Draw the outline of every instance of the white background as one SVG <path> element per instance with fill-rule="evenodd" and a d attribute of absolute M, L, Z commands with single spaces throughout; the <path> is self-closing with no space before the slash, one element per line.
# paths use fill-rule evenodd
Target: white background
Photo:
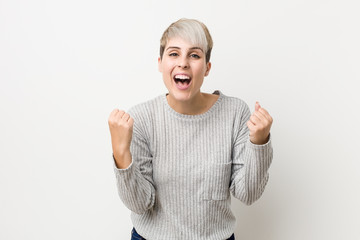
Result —
<path fill-rule="evenodd" d="M 115 240 L 130 239 L 131 224 L 129 211 L 122 203 L 117 194 L 115 176 L 112 168 L 111 145 L 107 119 L 113 108 L 127 109 L 136 104 L 153 98 L 167 91 L 157 69 L 160 36 L 167 26 L 182 17 L 199 19 L 207 25 L 213 37 L 212 69 L 201 90 L 207 93 L 219 89 L 226 95 L 239 97 L 247 102 L 253 111 L 256 100 L 275 118 L 272 129 L 274 159 L 270 171 L 270 179 L 262 198 L 249 207 L 232 198 L 232 206 L 237 218 L 236 239 L 277 240 L 360 239 L 360 222 L 359 105 L 358 87 L 360 62 L 359 1 L 294 0 L 254 1 L 116 1 L 112 0 L 94 1 L 76 0 L 48 1 L 0 0 L 0 239 L 8 240 L 17 239 L 39 240 L 46 239 L 111 239 Z"/>

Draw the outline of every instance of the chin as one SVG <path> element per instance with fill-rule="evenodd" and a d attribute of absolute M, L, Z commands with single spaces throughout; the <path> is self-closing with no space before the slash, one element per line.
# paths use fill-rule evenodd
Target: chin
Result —
<path fill-rule="evenodd" d="M 191 99 L 191 92 L 189 91 L 183 92 L 175 91 L 170 94 L 173 99 L 177 101 L 187 101 Z"/>

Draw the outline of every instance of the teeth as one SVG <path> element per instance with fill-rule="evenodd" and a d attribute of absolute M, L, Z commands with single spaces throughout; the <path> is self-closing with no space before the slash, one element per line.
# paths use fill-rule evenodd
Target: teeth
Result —
<path fill-rule="evenodd" d="M 175 78 L 180 79 L 190 79 L 190 77 L 186 75 L 176 75 Z"/>

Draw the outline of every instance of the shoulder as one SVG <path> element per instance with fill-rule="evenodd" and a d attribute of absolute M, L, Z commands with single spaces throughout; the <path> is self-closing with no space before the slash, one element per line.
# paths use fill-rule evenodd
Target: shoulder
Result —
<path fill-rule="evenodd" d="M 138 103 L 129 108 L 127 112 L 134 120 L 134 130 L 139 132 L 143 134 L 144 135 L 148 135 L 147 132 L 149 132 L 155 121 L 156 113 L 158 110 L 162 100 L 162 95 L 158 96 L 146 101 Z"/>
<path fill-rule="evenodd" d="M 247 103 L 242 99 L 238 97 L 233 96 L 229 96 L 222 93 L 223 100 L 222 100 L 224 107 L 225 107 L 230 110 L 234 111 L 238 113 L 244 114 L 248 114 L 249 110 L 249 107 Z"/>
<path fill-rule="evenodd" d="M 232 96 L 228 96 L 223 94 L 223 103 L 226 108 L 231 112 L 232 119 L 231 120 L 233 124 L 234 128 L 233 131 L 236 135 L 240 132 L 245 129 L 245 132 L 247 128 L 246 123 L 249 119 L 251 115 L 250 109 L 248 105 L 244 100 L 239 97 Z"/>
<path fill-rule="evenodd" d="M 127 112 L 129 113 L 129 115 L 135 119 L 149 118 L 152 114 L 161 100 L 161 95 L 158 96 L 146 101 L 138 103 L 129 108 Z"/>

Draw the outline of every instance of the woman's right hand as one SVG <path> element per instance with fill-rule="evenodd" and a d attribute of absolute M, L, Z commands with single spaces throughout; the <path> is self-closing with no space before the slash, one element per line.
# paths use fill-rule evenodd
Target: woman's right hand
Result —
<path fill-rule="evenodd" d="M 117 161 L 121 160 L 117 158 L 121 158 L 126 155 L 129 155 L 130 151 L 130 146 L 132 138 L 133 128 L 134 119 L 130 117 L 130 115 L 122 110 L 114 109 L 111 113 L 108 120 L 109 127 L 111 135 L 112 147 L 114 156 Z"/>

